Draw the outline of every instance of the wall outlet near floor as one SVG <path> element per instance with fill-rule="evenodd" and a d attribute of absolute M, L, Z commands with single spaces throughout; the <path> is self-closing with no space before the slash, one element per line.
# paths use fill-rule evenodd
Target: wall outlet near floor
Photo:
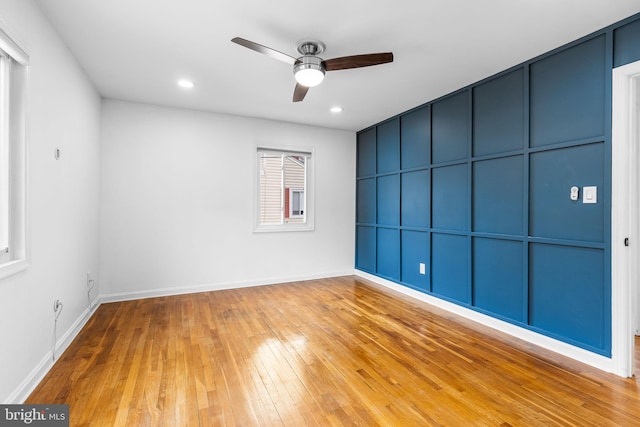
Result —
<path fill-rule="evenodd" d="M 420 263 L 419 266 L 419 271 L 421 275 L 425 275 L 426 273 L 426 267 L 425 263 Z"/>

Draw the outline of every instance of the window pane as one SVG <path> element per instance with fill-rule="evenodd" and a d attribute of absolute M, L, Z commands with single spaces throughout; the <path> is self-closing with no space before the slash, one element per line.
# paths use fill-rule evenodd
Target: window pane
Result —
<path fill-rule="evenodd" d="M 259 186 L 260 196 L 259 205 L 260 203 L 259 224 L 282 224 L 283 220 L 282 218 L 283 198 L 282 176 L 283 170 L 282 166 L 283 156 L 266 153 L 259 153 L 260 163 L 260 181 Z"/>
<path fill-rule="evenodd" d="M 284 187 L 290 189 L 290 211 L 286 221 L 292 223 L 305 223 L 304 210 L 304 202 L 300 196 L 304 191 L 306 183 L 306 157 L 302 155 L 286 155 L 284 162 Z"/>

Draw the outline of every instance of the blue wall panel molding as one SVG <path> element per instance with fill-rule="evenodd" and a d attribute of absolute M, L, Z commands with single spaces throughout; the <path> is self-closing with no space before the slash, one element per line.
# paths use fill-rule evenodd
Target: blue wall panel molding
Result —
<path fill-rule="evenodd" d="M 398 226 L 400 219 L 400 180 L 399 175 L 396 174 L 392 175 L 382 176 L 377 178 L 377 224 L 384 225 Z"/>
<path fill-rule="evenodd" d="M 360 133 L 358 136 L 357 165 L 357 176 L 362 177 L 375 175 L 376 171 L 376 132 L 375 128 L 368 131 Z"/>
<path fill-rule="evenodd" d="M 522 150 L 525 144 L 524 137 L 525 114 L 524 107 L 524 71 L 522 67 L 512 72 L 489 81 L 474 88 L 473 93 L 473 156 L 479 156 L 509 152 L 515 150 Z"/>
<path fill-rule="evenodd" d="M 394 119 L 377 127 L 377 173 L 382 173 L 393 172 L 399 170 L 400 164 L 400 154 L 399 150 L 400 146 L 400 138 L 399 119 Z"/>
<path fill-rule="evenodd" d="M 430 170 L 419 170 L 417 171 L 403 173 L 401 177 L 401 225 L 411 227 L 428 228 L 430 223 Z"/>
<path fill-rule="evenodd" d="M 640 14 L 572 43 L 400 115 L 358 133 L 356 268 L 606 356 L 611 356 L 611 216 L 611 68 L 640 59 Z M 582 203 L 584 186 L 597 186 L 597 204 Z M 570 200 L 570 188 L 575 185 L 580 189 L 579 200 Z M 420 264 L 425 264 L 424 275 L 420 271 Z"/>
<path fill-rule="evenodd" d="M 604 273 L 604 255 L 602 250 L 554 245 L 532 244 L 530 251 L 530 321 L 532 326 L 551 333 L 564 339 L 585 345 L 595 350 L 605 347 L 605 341 L 610 338 L 606 329 L 608 324 L 605 320 L 606 289 Z"/>
<path fill-rule="evenodd" d="M 609 190 L 604 188 L 604 142 L 567 148 L 531 153 L 530 166 L 530 236 L 594 242 L 603 242 L 605 225 L 604 214 L 604 203 L 588 204 L 583 203 L 583 187 L 588 186 L 598 186 L 598 199 L 603 200 Z M 579 199 L 575 201 L 569 199 L 570 190 L 574 185 L 579 188 Z"/>
<path fill-rule="evenodd" d="M 530 74 L 531 142 L 532 147 L 593 137 L 601 137 L 604 133 L 605 61 L 605 36 L 601 35 L 543 59 L 531 65 Z"/>
<path fill-rule="evenodd" d="M 523 213 L 525 202 L 523 195 L 524 171 L 523 155 L 508 157 L 473 162 L 473 225 L 474 231 L 523 236 Z"/>
<path fill-rule="evenodd" d="M 371 273 L 376 273 L 376 227 L 358 226 L 357 230 L 356 266 L 361 270 Z"/>
<path fill-rule="evenodd" d="M 430 109 L 427 105 L 427 107 L 416 110 L 401 117 L 401 169 L 408 169 L 427 166 L 430 162 L 430 144 L 431 136 L 430 113 Z"/>
<path fill-rule="evenodd" d="M 469 96 L 468 91 L 464 91 L 440 100 L 432 105 L 432 159 L 433 163 L 437 163 L 448 162 L 468 158 L 469 134 Z"/>
<path fill-rule="evenodd" d="M 430 244 L 429 233 L 421 231 L 402 230 L 401 235 L 401 249 L 402 253 L 401 268 L 401 281 L 413 288 L 425 291 L 430 291 Z M 425 274 L 420 274 L 420 263 L 425 264 Z"/>
<path fill-rule="evenodd" d="M 432 225 L 434 229 L 468 231 L 469 202 L 468 175 L 468 163 L 435 168 L 432 171 Z"/>
<path fill-rule="evenodd" d="M 357 184 L 357 222 L 363 224 L 376 224 L 376 178 L 360 179 Z"/>
<path fill-rule="evenodd" d="M 483 238 L 473 238 L 473 275 L 474 305 L 486 311 L 520 323 L 526 322 L 525 291 L 523 280 L 523 242 Z"/>
<path fill-rule="evenodd" d="M 640 20 L 635 21 L 614 30 L 614 67 L 620 66 L 640 60 L 640 43 L 637 41 L 640 40 Z"/>
<path fill-rule="evenodd" d="M 377 257 L 376 261 L 377 265 L 377 273 L 381 276 L 396 281 L 400 281 L 400 234 L 399 230 L 391 228 L 379 228 L 377 230 Z"/>
<path fill-rule="evenodd" d="M 467 304 L 471 304 L 471 285 L 469 282 L 469 237 L 462 235 L 457 235 L 433 233 L 432 238 L 431 257 L 432 255 L 431 267 L 432 289 L 433 293 L 461 303 Z"/>

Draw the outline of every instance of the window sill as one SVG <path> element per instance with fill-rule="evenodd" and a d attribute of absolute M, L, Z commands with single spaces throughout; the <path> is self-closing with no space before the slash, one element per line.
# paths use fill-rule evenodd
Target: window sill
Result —
<path fill-rule="evenodd" d="M 254 226 L 254 233 L 287 232 L 312 231 L 314 231 L 314 226 L 311 224 L 289 224 L 285 225 L 274 225 L 268 226 L 264 225 Z"/>
<path fill-rule="evenodd" d="M 23 259 L 19 260 L 9 261 L 5 263 L 0 265 L 0 279 L 4 279 L 27 269 L 29 265 L 27 261 Z"/>

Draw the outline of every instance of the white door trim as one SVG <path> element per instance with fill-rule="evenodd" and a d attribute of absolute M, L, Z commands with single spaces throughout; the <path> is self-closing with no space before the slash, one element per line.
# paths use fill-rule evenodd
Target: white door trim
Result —
<path fill-rule="evenodd" d="M 611 275 L 612 297 L 612 360 L 614 373 L 626 377 L 632 376 L 634 371 L 634 334 L 637 323 L 637 288 L 638 270 L 637 266 L 639 238 L 638 227 L 638 167 L 640 166 L 637 143 L 638 124 L 635 118 L 638 93 L 637 86 L 640 81 L 640 61 L 613 69 L 612 94 L 612 169 L 611 220 Z M 625 237 L 630 239 L 630 247 L 624 245 Z"/>

